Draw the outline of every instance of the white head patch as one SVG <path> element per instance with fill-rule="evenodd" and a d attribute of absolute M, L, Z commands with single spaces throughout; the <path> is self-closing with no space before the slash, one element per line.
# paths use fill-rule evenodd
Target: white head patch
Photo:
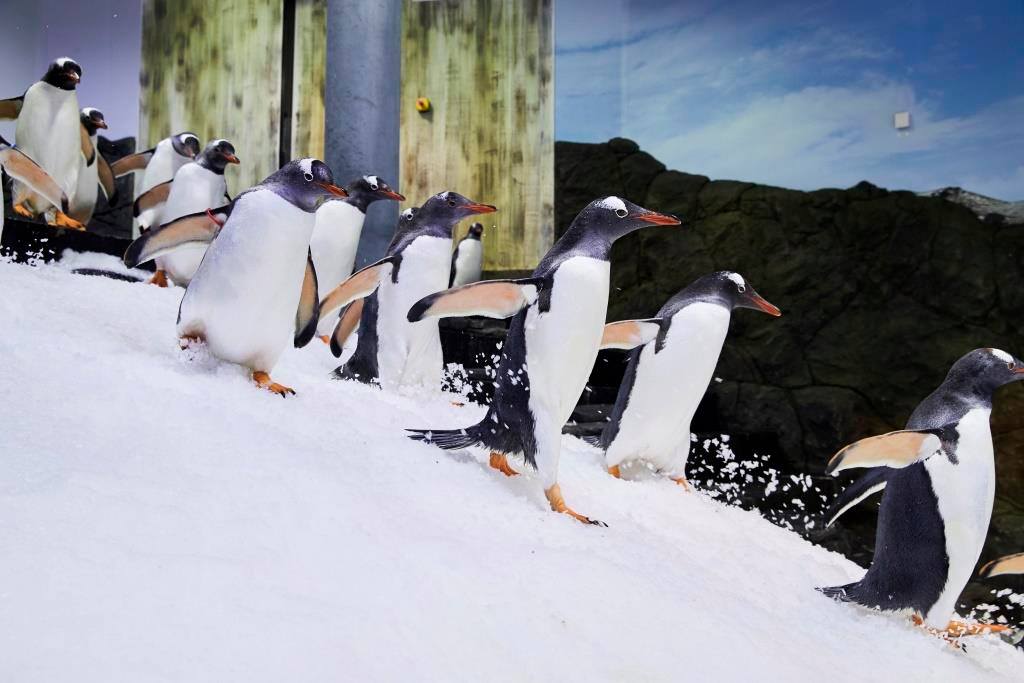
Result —
<path fill-rule="evenodd" d="M 609 196 L 597 202 L 596 206 L 618 212 L 627 211 L 625 204 L 621 199 L 615 196 Z"/>
<path fill-rule="evenodd" d="M 745 281 L 742 276 L 734 272 L 726 273 L 726 277 L 734 282 L 737 286 L 740 291 L 744 291 L 746 287 Z"/>
<path fill-rule="evenodd" d="M 61 57 L 57 59 L 56 58 L 55 62 L 59 67 L 63 68 L 67 62 L 72 62 L 76 61 L 69 57 Z"/>
<path fill-rule="evenodd" d="M 990 351 L 992 355 L 1006 363 L 1011 363 L 1015 361 L 1012 356 L 1006 352 L 999 349 L 992 348 Z"/>
<path fill-rule="evenodd" d="M 91 117 L 93 114 L 98 112 L 98 110 L 94 108 L 90 107 L 86 107 L 81 110 L 81 113 L 87 116 Z"/>
<path fill-rule="evenodd" d="M 416 207 L 411 207 L 404 210 L 401 215 L 404 220 L 410 220 L 413 215 L 416 211 Z"/>
<path fill-rule="evenodd" d="M 303 158 L 299 163 L 300 169 L 306 174 L 312 175 L 312 163 L 317 160 L 313 158 Z"/>
<path fill-rule="evenodd" d="M 372 190 L 376 191 L 379 187 L 379 180 L 377 176 L 371 175 L 363 176 L 363 178 L 370 186 Z"/>

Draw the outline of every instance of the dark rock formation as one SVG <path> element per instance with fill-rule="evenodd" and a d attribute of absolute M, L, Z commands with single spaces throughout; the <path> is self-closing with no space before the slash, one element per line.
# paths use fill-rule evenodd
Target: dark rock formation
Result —
<path fill-rule="evenodd" d="M 675 213 L 686 219 L 682 228 L 643 230 L 619 241 L 614 249 L 609 320 L 651 316 L 667 298 L 698 276 L 720 268 L 740 272 L 785 313 L 778 321 L 747 311 L 737 312 L 717 373 L 724 381 L 712 384 L 701 411 L 724 433 L 777 440 L 777 447 L 796 471 L 818 474 L 837 448 L 857 438 L 901 427 L 917 403 L 942 381 L 951 363 L 968 350 L 991 345 L 1024 355 L 1024 226 L 1004 221 L 983 221 L 968 208 L 942 198 L 882 189 L 864 181 L 851 188 L 804 192 L 671 171 L 627 139 L 615 139 L 604 144 L 556 143 L 556 225 L 563 229 L 589 200 L 614 193 L 651 209 Z M 996 442 L 999 489 L 993 536 L 1024 546 L 1024 385 L 1019 383 L 1001 390 L 992 421 Z"/>

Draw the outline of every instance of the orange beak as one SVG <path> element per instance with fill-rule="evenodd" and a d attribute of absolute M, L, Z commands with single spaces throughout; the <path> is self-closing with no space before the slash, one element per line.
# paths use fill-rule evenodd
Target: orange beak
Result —
<path fill-rule="evenodd" d="M 403 195 L 392 190 L 384 190 L 379 193 L 386 198 L 398 201 L 403 201 L 406 199 Z"/>
<path fill-rule="evenodd" d="M 108 129 L 108 126 L 105 120 L 101 119 L 97 121 L 94 121 L 94 124 L 97 128 Z"/>
<path fill-rule="evenodd" d="M 342 197 L 346 197 L 350 195 L 342 188 L 332 184 L 319 182 L 314 183 L 333 196 Z"/>
<path fill-rule="evenodd" d="M 468 204 L 462 207 L 476 214 L 492 213 L 497 211 L 496 207 L 492 205 L 482 204 Z"/>
<path fill-rule="evenodd" d="M 766 313 L 775 317 L 778 317 L 782 315 L 781 310 L 756 293 L 752 293 L 748 298 L 751 303 L 758 309 Z"/>
<path fill-rule="evenodd" d="M 69 71 L 68 76 L 76 83 L 80 82 L 81 78 L 81 77 L 77 72 L 73 71 Z"/>
<path fill-rule="evenodd" d="M 668 226 L 672 226 L 681 224 L 681 220 L 674 215 L 651 212 L 639 216 L 640 220 L 653 225 Z"/>
<path fill-rule="evenodd" d="M 224 156 L 225 160 L 233 164 L 239 164 L 240 162 L 239 158 L 233 154 L 229 154 L 225 153 Z"/>

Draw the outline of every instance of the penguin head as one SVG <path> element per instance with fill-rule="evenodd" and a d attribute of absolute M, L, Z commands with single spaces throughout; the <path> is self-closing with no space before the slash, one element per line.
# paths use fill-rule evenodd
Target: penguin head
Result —
<path fill-rule="evenodd" d="M 992 348 L 980 348 L 967 353 L 954 363 L 947 377 L 947 382 L 952 381 L 959 385 L 968 385 L 978 394 L 989 395 L 1001 386 L 1012 382 L 1024 380 L 1024 362 L 1003 350 Z"/>
<path fill-rule="evenodd" d="M 82 76 L 82 70 L 79 64 L 69 57 L 62 57 L 51 62 L 42 80 L 52 86 L 65 90 L 75 90 Z"/>
<path fill-rule="evenodd" d="M 483 234 L 484 228 L 483 224 L 479 222 L 474 222 L 470 227 L 467 236 L 468 238 L 473 239 L 479 240 Z"/>
<path fill-rule="evenodd" d="M 182 132 L 171 137 L 171 144 L 176 153 L 193 160 L 200 152 L 200 143 L 198 137 L 194 134 L 190 132 Z"/>
<path fill-rule="evenodd" d="M 493 205 L 477 203 L 453 191 L 445 191 L 429 198 L 419 209 L 415 215 L 417 221 L 422 225 L 437 226 L 447 237 L 451 237 L 451 230 L 457 222 L 473 215 L 496 212 L 498 210 Z"/>
<path fill-rule="evenodd" d="M 346 187 L 349 197 L 344 201 L 357 207 L 364 212 L 369 205 L 375 201 L 384 200 L 404 201 L 405 197 L 391 188 L 385 181 L 374 175 L 365 175 L 349 183 Z"/>
<path fill-rule="evenodd" d="M 311 213 L 315 211 L 324 200 L 334 197 L 346 197 L 347 193 L 344 189 L 335 185 L 331 170 L 323 161 L 311 158 L 290 161 L 261 183 L 292 204 L 304 211 Z"/>
<path fill-rule="evenodd" d="M 98 128 L 107 129 L 108 127 L 105 121 L 103 113 L 99 110 L 91 107 L 87 107 L 80 110 L 80 121 L 90 135 L 95 134 Z"/>
<path fill-rule="evenodd" d="M 730 271 L 720 271 L 704 277 L 710 281 L 709 284 L 720 292 L 723 299 L 728 303 L 730 308 L 745 308 L 758 310 L 776 317 L 781 316 L 781 310 L 769 302 L 758 294 L 752 286 L 740 274 Z"/>
<path fill-rule="evenodd" d="M 678 226 L 682 221 L 673 215 L 654 212 L 615 196 L 610 196 L 593 201 L 585 207 L 575 219 L 572 227 L 578 226 L 589 234 L 599 236 L 610 243 L 623 236 L 641 228 L 652 226 Z"/>
<path fill-rule="evenodd" d="M 223 174 L 227 164 L 239 164 L 240 160 L 235 155 L 235 150 L 232 144 L 226 139 L 217 139 L 208 143 L 204 150 L 196 159 L 196 163 L 215 173 Z"/>

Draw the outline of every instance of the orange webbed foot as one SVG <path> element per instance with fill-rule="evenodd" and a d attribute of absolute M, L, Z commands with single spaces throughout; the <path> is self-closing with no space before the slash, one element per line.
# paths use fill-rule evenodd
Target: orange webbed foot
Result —
<path fill-rule="evenodd" d="M 511 468 L 508 463 L 506 454 L 494 451 L 490 453 L 489 466 L 501 472 L 508 477 L 518 476 L 519 473 Z"/>
<path fill-rule="evenodd" d="M 606 527 L 609 525 L 601 521 L 587 517 L 574 511 L 566 505 L 562 496 L 559 484 L 556 484 L 545 490 L 545 494 L 551 506 L 551 509 L 556 512 L 566 514 L 585 524 Z"/>
<path fill-rule="evenodd" d="M 86 230 L 86 226 L 82 223 L 59 210 L 56 210 L 53 225 L 60 227 L 84 231 Z"/>
<path fill-rule="evenodd" d="M 35 219 L 35 214 L 23 203 L 20 203 L 13 205 L 12 209 L 17 214 L 30 219 Z"/>
<path fill-rule="evenodd" d="M 157 269 L 151 279 L 147 283 L 152 284 L 162 288 L 165 288 L 169 286 L 169 283 L 165 271 Z"/>
<path fill-rule="evenodd" d="M 689 483 L 685 476 L 677 477 L 671 478 L 672 481 L 683 488 L 685 491 L 690 492 L 691 488 Z"/>
<path fill-rule="evenodd" d="M 621 479 L 621 469 L 619 465 L 615 465 L 607 468 L 608 474 L 617 479 Z"/>
<path fill-rule="evenodd" d="M 285 399 L 289 394 L 294 395 L 297 393 L 291 388 L 272 381 L 268 373 L 261 371 L 254 371 L 252 374 L 253 381 L 260 387 L 278 395 Z"/>

